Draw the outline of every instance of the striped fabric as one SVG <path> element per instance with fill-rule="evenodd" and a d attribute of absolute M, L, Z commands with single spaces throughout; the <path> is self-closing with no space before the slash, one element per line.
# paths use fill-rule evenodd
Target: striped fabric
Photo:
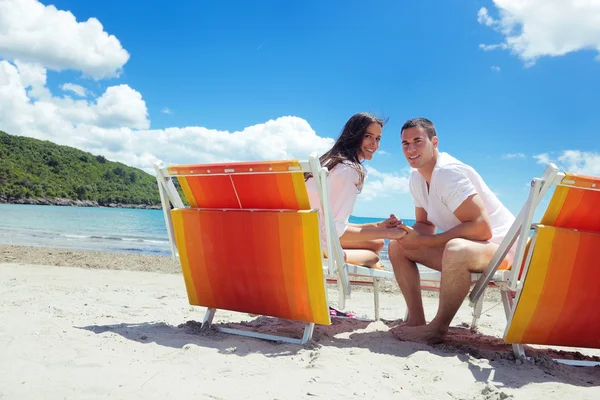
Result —
<path fill-rule="evenodd" d="M 525 343 L 594 348 L 600 348 L 600 313 L 597 309 L 600 302 L 600 261 L 598 257 L 600 246 L 600 234 L 540 225 L 537 230 L 533 255 L 513 317 L 505 336 L 505 341 L 509 343 Z M 590 222 L 582 221 L 588 227 Z M 568 208 L 576 213 L 576 209 Z"/>
<path fill-rule="evenodd" d="M 176 209 L 171 211 L 189 302 L 193 305 L 244 312 L 328 325 L 330 321 L 325 291 L 318 233 L 318 216 L 317 212 L 293 211 L 259 211 L 235 210 L 229 211 L 182 209 Z"/>
<path fill-rule="evenodd" d="M 547 209 L 535 233 L 535 245 L 526 277 L 510 324 L 505 335 L 505 340 L 510 343 L 521 343 L 600 348 L 600 313 L 596 310 L 600 300 L 600 261 L 598 257 L 600 246 L 600 213 L 593 210 L 600 202 L 600 179 L 591 177 L 567 173 L 555 189 Z"/>
<path fill-rule="evenodd" d="M 186 165 L 177 165 L 167 168 L 170 174 L 177 177 L 189 205 L 193 208 L 281 209 L 298 210 L 310 210 L 310 204 L 301 167 L 297 160 L 284 161 L 222 164 Z"/>
<path fill-rule="evenodd" d="M 542 219 L 541 224 L 565 228 L 576 229 L 593 232 L 600 232 L 600 212 L 594 210 L 600 203 L 600 179 L 596 178 L 571 174 L 566 174 L 561 183 L 572 185 L 573 186 L 557 186 L 547 209 Z"/>
<path fill-rule="evenodd" d="M 190 208 L 171 210 L 175 236 L 190 304 L 212 308 L 229 310 L 329 325 L 330 319 L 323 273 L 319 236 L 318 213 L 311 210 L 302 170 L 298 160 L 285 161 L 197 165 L 176 165 L 168 168 L 169 173 L 178 179 Z"/>

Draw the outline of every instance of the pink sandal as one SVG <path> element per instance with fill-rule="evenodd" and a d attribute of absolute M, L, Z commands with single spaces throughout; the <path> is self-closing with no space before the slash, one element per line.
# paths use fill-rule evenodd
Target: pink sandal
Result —
<path fill-rule="evenodd" d="M 329 312 L 331 316 L 339 317 L 352 318 L 356 318 L 357 316 L 355 313 L 351 312 L 344 312 L 337 310 L 330 306 L 329 307 Z"/>

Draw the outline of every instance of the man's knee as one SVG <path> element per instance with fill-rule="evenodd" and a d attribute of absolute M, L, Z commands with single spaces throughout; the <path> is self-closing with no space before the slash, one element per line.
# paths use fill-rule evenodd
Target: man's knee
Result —
<path fill-rule="evenodd" d="M 423 249 L 419 249 L 413 250 L 406 249 L 396 240 L 391 240 L 388 246 L 388 254 L 390 259 L 397 258 L 403 258 L 412 261 L 416 261 L 420 259 L 422 255 Z"/>
<path fill-rule="evenodd" d="M 388 245 L 388 255 L 390 259 L 392 261 L 399 258 L 404 258 L 405 256 L 405 251 L 401 245 L 395 240 L 391 240 Z"/>
<path fill-rule="evenodd" d="M 455 238 L 447 242 L 444 249 L 442 257 L 442 263 L 444 267 L 448 267 L 452 266 L 461 265 L 467 267 L 464 261 L 469 259 L 469 255 L 472 250 L 468 240 L 460 238 Z"/>

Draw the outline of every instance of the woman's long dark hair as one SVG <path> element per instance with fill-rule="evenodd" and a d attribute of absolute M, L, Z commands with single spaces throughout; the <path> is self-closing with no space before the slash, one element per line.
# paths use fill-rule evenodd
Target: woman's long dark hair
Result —
<path fill-rule="evenodd" d="M 323 154 L 320 158 L 320 162 L 321 166 L 326 167 L 330 171 L 341 162 L 345 162 L 355 169 L 359 174 L 359 181 L 357 186 L 360 192 L 363 185 L 365 176 L 359 158 L 360 149 L 368 126 L 375 123 L 383 127 L 384 121 L 371 114 L 364 112 L 354 115 L 347 121 L 340 135 L 330 150 Z M 306 174 L 304 178 L 308 179 L 312 174 Z"/>

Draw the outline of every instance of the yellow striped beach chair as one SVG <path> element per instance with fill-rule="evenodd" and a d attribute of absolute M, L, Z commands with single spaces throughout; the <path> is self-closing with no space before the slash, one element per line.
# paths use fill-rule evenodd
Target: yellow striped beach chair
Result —
<path fill-rule="evenodd" d="M 600 203 L 600 178 L 584 176 L 566 172 L 560 172 L 554 164 L 549 164 L 541 178 L 533 179 L 528 199 L 497 253 L 484 272 L 470 294 L 471 305 L 475 307 L 479 303 L 488 284 L 493 283 L 500 287 L 507 320 L 504 341 L 512 344 L 515 355 L 521 358 L 526 358 L 523 345 L 528 344 L 600 349 L 600 313 L 597 308 L 600 303 L 600 212 L 596 209 Z M 541 200 L 551 188 L 555 188 L 541 221 L 532 224 L 534 214 Z M 516 241 L 514 264 L 507 274 L 498 275 L 501 262 Z M 599 363 L 571 360 L 555 360 L 574 365 L 595 365 Z"/>

